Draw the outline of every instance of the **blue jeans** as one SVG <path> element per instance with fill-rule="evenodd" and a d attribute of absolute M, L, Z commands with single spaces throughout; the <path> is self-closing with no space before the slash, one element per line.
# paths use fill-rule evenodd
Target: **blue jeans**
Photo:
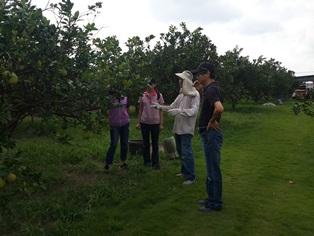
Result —
<path fill-rule="evenodd" d="M 192 147 L 192 137 L 194 137 L 190 134 L 183 134 L 181 135 L 175 134 L 176 146 L 177 152 L 181 160 L 181 173 L 185 175 L 186 180 L 194 180 L 196 179 L 196 175 L 194 161 L 194 155 Z"/>
<path fill-rule="evenodd" d="M 202 147 L 204 152 L 206 167 L 206 188 L 208 196 L 207 201 L 207 206 L 211 208 L 218 209 L 222 208 L 222 176 L 220 166 L 220 151 L 223 141 L 223 135 L 221 131 L 218 131 L 211 129 L 202 133 L 201 132 Z"/>
<path fill-rule="evenodd" d="M 159 133 L 159 124 L 147 124 L 141 123 L 141 130 L 143 141 L 143 152 L 144 164 L 145 166 L 149 166 L 152 164 L 153 167 L 157 165 L 159 165 L 159 149 L 158 145 Z M 152 157 L 150 160 L 150 136 L 151 134 L 152 146 Z"/>
<path fill-rule="evenodd" d="M 121 161 L 125 161 L 127 157 L 128 148 L 129 130 L 129 126 L 130 124 L 129 123 L 125 125 L 120 127 L 112 126 L 110 126 L 110 146 L 107 152 L 106 159 L 106 163 L 108 164 L 112 164 L 115 152 L 118 144 L 119 138 L 120 135 L 120 159 Z"/>

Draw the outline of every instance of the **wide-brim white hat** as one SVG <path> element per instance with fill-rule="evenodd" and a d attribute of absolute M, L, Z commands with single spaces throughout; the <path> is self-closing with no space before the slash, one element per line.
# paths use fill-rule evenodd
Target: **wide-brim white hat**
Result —
<path fill-rule="evenodd" d="M 190 71 L 186 70 L 181 73 L 175 73 L 175 75 L 186 81 L 190 84 L 192 85 L 193 84 L 192 79 L 193 81 L 193 75 Z"/>

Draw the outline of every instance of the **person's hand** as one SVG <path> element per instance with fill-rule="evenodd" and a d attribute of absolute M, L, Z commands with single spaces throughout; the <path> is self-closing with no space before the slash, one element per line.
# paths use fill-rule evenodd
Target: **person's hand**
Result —
<path fill-rule="evenodd" d="M 203 85 L 198 82 L 200 81 L 196 80 L 193 85 L 197 91 L 201 91 L 203 89 Z"/>
<path fill-rule="evenodd" d="M 168 115 L 175 116 L 181 112 L 181 109 L 174 108 L 176 109 L 172 109 L 168 110 L 167 114 L 168 112 Z"/>
<path fill-rule="evenodd" d="M 154 103 L 156 102 L 152 103 L 153 104 L 149 107 L 157 109 L 161 109 L 161 105 L 158 103 Z"/>
<path fill-rule="evenodd" d="M 160 124 L 159 129 L 161 131 L 162 131 L 164 127 L 163 128 L 163 124 Z"/>
<path fill-rule="evenodd" d="M 136 129 L 140 130 L 141 129 L 140 124 L 141 123 L 137 123 L 136 128 Z"/>
<path fill-rule="evenodd" d="M 212 121 L 210 120 L 209 124 L 208 122 L 207 130 L 210 128 L 215 129 L 213 130 L 219 131 L 220 129 L 220 125 L 216 120 Z"/>

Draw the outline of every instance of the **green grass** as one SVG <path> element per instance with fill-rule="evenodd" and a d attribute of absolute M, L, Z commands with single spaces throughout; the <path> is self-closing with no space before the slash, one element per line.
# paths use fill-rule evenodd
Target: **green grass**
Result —
<path fill-rule="evenodd" d="M 240 104 L 234 112 L 227 105 L 222 120 L 224 136 L 221 165 L 223 176 L 223 211 L 203 213 L 197 211 L 197 200 L 205 197 L 205 170 L 200 138 L 197 132 L 193 139 L 197 176 L 197 183 L 190 186 L 182 186 L 183 179 L 173 177 L 180 169 L 180 160 L 167 160 L 161 151 L 160 155 L 162 168 L 158 171 L 143 168 L 141 156 L 129 156 L 128 161 L 131 170 L 123 171 L 114 165 L 109 175 L 102 174 L 102 166 L 109 143 L 109 131 L 98 135 L 94 133 L 88 141 L 82 138 L 83 131 L 71 127 L 66 132 L 74 138 L 69 145 L 64 145 L 42 137 L 33 137 L 28 131 L 16 136 L 19 148 L 24 150 L 23 161 L 34 170 L 42 172 L 47 189 L 28 196 L 13 196 L 0 219 L 0 235 L 142 235 L 207 235 L 313 235 L 314 209 L 314 155 L 313 118 L 302 114 L 295 116 L 292 112 L 292 102 L 286 101 L 282 106 L 270 107 L 246 103 Z M 164 129 L 159 140 L 171 136 L 173 118 L 165 115 Z M 140 131 L 135 129 L 136 115 L 132 112 L 130 139 L 141 139 Z M 115 161 L 117 164 L 119 150 L 117 150 Z"/>

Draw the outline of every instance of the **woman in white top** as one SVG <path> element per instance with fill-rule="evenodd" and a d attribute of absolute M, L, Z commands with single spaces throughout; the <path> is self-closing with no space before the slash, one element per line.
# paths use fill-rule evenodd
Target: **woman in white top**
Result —
<path fill-rule="evenodd" d="M 155 103 L 151 106 L 166 112 L 170 115 L 175 116 L 175 121 L 173 127 L 173 133 L 175 134 L 176 146 L 177 151 L 182 163 L 181 168 L 181 172 L 175 176 L 184 176 L 185 180 L 182 184 L 188 185 L 193 184 L 196 179 L 196 174 L 194 162 L 194 155 L 192 145 L 192 138 L 194 134 L 196 120 L 198 112 L 200 101 L 200 96 L 198 91 L 194 88 L 192 80 L 194 75 L 189 71 L 184 71 L 181 73 L 176 73 L 176 75 L 179 79 L 180 93 L 170 106 L 163 106 L 159 104 Z"/>

